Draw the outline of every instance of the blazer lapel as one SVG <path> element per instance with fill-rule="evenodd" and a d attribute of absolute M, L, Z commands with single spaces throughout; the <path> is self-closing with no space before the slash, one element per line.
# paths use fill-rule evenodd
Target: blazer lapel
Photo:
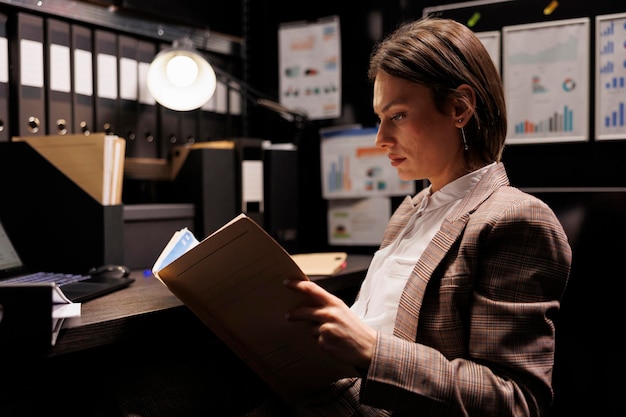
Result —
<path fill-rule="evenodd" d="M 448 219 L 444 220 L 442 226 L 425 249 L 417 263 L 403 290 L 400 300 L 394 328 L 394 335 L 407 340 L 415 340 L 421 306 L 428 282 L 434 271 L 449 251 L 451 247 L 461 234 L 469 218 L 469 213 L 453 222 Z"/>

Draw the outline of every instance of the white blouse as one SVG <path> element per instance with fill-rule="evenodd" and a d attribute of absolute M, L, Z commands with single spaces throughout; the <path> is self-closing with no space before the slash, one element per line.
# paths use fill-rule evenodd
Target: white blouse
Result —
<path fill-rule="evenodd" d="M 420 205 L 414 208 L 414 213 L 403 230 L 392 243 L 375 253 L 361 287 L 358 299 L 354 302 L 351 308 L 366 324 L 379 331 L 392 334 L 399 301 L 405 285 L 418 260 L 431 240 L 442 225 L 443 221 L 478 182 L 482 176 L 492 165 L 488 165 L 455 180 L 423 199 Z"/>

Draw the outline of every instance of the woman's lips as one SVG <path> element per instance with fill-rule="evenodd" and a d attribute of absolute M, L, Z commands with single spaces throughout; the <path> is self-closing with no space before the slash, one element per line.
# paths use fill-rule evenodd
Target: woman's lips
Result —
<path fill-rule="evenodd" d="M 395 167 L 402 163 L 406 158 L 395 156 L 390 155 L 387 157 L 389 157 L 391 164 L 391 165 Z"/>

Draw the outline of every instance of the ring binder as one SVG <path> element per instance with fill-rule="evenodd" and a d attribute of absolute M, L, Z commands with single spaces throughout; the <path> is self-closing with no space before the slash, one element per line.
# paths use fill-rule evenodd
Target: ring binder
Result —
<path fill-rule="evenodd" d="M 38 136 L 46 134 L 44 78 L 44 41 L 43 18 L 38 16 L 25 13 L 17 13 L 17 33 L 15 38 L 19 43 L 17 47 L 11 50 L 15 53 L 13 61 L 18 64 L 15 68 L 15 80 L 19 80 L 16 84 L 18 106 L 16 127 L 18 136 Z"/>
<path fill-rule="evenodd" d="M 64 135 L 70 133 L 72 126 L 71 75 L 70 24 L 54 19 L 46 18 L 46 49 L 47 53 L 46 62 L 46 89 L 47 95 L 46 99 L 48 120 L 47 132 L 51 134 Z"/>
<path fill-rule="evenodd" d="M 72 39 L 73 84 L 72 95 L 73 125 L 72 132 L 76 134 L 80 133 L 88 136 L 94 129 L 94 109 L 93 86 L 93 66 L 92 43 L 92 34 L 91 29 L 74 24 L 71 25 Z"/>

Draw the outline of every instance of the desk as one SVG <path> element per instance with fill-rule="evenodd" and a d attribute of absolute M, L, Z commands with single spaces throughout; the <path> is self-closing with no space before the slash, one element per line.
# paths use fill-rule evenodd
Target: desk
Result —
<path fill-rule="evenodd" d="M 145 277 L 142 271 L 133 271 L 131 275 L 136 280 L 129 287 L 83 304 L 81 317 L 67 320 L 59 335 L 56 345 L 50 350 L 50 355 L 54 356 L 110 344 L 131 342 L 166 333 L 170 333 L 175 336 L 182 331 L 188 331 L 180 323 L 185 323 L 192 314 L 163 284 L 151 275 Z M 347 302 L 351 302 L 362 280 L 371 260 L 371 255 L 349 255 L 345 269 L 332 276 L 311 277 L 311 279 L 329 291 L 339 296 Z"/>

